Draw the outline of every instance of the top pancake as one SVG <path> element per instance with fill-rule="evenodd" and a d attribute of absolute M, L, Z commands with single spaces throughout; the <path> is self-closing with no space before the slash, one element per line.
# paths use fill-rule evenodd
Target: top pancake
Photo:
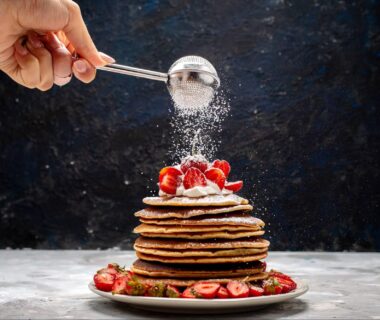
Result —
<path fill-rule="evenodd" d="M 177 197 L 147 197 L 142 200 L 146 204 L 154 206 L 173 206 L 178 207 L 201 206 L 223 206 L 244 205 L 248 205 L 249 201 L 234 194 L 227 195 L 211 195 L 204 197 L 195 198 L 183 197 L 185 196 Z"/>
<path fill-rule="evenodd" d="M 250 205 L 236 205 L 234 206 L 208 207 L 179 208 L 172 208 L 174 207 L 167 208 L 149 207 L 145 209 L 139 211 L 135 213 L 135 216 L 145 219 L 167 219 L 171 218 L 186 219 L 193 217 L 205 215 L 211 215 L 232 212 L 241 212 L 250 211 L 254 208 Z"/>

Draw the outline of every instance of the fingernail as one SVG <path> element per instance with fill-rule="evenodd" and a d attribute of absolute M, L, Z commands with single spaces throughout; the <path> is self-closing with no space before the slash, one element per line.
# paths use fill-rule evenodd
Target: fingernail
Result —
<path fill-rule="evenodd" d="M 54 83 L 59 86 L 63 86 L 70 82 L 72 78 L 72 76 L 70 76 L 63 78 L 59 77 L 55 77 L 55 79 Z"/>
<path fill-rule="evenodd" d="M 37 36 L 33 35 L 32 35 L 28 37 L 28 39 L 32 46 L 37 49 L 38 48 L 43 48 L 44 46 L 42 42 L 42 41 L 39 40 Z"/>
<path fill-rule="evenodd" d="M 109 63 L 115 63 L 116 61 L 115 59 L 108 55 L 102 52 L 99 52 L 100 57 L 106 62 Z"/>
<path fill-rule="evenodd" d="M 85 73 L 87 69 L 86 63 L 80 60 L 78 60 L 74 62 L 73 65 L 77 72 L 78 71 L 80 73 Z"/>

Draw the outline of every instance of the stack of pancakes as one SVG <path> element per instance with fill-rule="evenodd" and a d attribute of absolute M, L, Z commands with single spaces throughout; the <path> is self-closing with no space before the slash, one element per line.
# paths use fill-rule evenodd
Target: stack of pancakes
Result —
<path fill-rule="evenodd" d="M 226 283 L 231 280 L 257 281 L 267 278 L 265 271 L 265 263 L 259 261 L 266 257 L 269 245 L 268 241 L 260 238 L 264 233 L 263 228 L 265 224 L 262 220 L 252 217 L 249 212 L 253 209 L 246 199 L 232 195 L 216 195 L 199 198 L 173 197 L 148 197 L 142 201 L 150 206 L 134 214 L 140 219 L 141 224 L 135 228 L 133 232 L 141 234 L 135 243 L 134 248 L 139 259 L 132 265 L 131 270 L 141 278 L 148 283 L 163 282 L 178 286 L 187 286 L 201 280 L 208 280 L 221 283 Z"/>

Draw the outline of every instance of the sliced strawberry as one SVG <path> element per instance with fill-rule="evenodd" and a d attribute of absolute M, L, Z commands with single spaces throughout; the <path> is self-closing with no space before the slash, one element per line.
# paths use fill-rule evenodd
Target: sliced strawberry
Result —
<path fill-rule="evenodd" d="M 185 189 L 189 189 L 198 186 L 206 186 L 207 184 L 205 175 L 198 169 L 196 168 L 189 168 L 186 173 L 184 177 L 183 184 Z"/>
<path fill-rule="evenodd" d="M 200 170 L 201 172 L 205 172 L 207 170 L 208 166 L 208 161 L 202 156 L 201 156 L 197 155 L 199 156 L 189 156 L 183 159 L 180 166 L 183 173 L 185 173 L 191 168 L 196 168 Z"/>
<path fill-rule="evenodd" d="M 218 291 L 217 294 L 217 298 L 224 299 L 229 298 L 229 296 L 228 292 L 226 288 L 221 286 Z"/>
<path fill-rule="evenodd" d="M 159 188 L 163 191 L 168 194 L 176 194 L 177 187 L 180 185 L 180 179 L 179 175 L 173 175 L 169 173 L 167 173 L 163 175 L 159 184 Z"/>
<path fill-rule="evenodd" d="M 278 281 L 278 280 L 273 277 L 271 277 L 264 281 L 263 286 L 264 291 L 264 295 L 273 295 L 280 294 L 282 291 L 282 287 Z"/>
<path fill-rule="evenodd" d="M 97 271 L 97 273 L 107 273 L 116 275 L 117 274 L 122 270 L 118 264 L 114 263 L 109 263 L 106 268 L 103 268 Z"/>
<path fill-rule="evenodd" d="M 168 166 L 161 169 L 159 173 L 159 182 L 161 183 L 164 176 L 164 175 L 168 174 L 172 176 L 178 176 L 182 175 L 182 172 L 179 170 L 177 168 Z"/>
<path fill-rule="evenodd" d="M 229 163 L 225 160 L 218 160 L 218 159 L 214 161 L 212 165 L 213 168 L 217 168 L 223 171 L 224 174 L 226 178 L 227 178 L 231 170 L 231 167 Z"/>
<path fill-rule="evenodd" d="M 296 289 L 297 288 L 297 284 L 292 280 L 284 279 L 285 278 L 274 277 L 282 287 L 282 292 L 280 293 L 287 293 L 291 291 Z"/>
<path fill-rule="evenodd" d="M 128 281 L 130 281 L 129 277 L 127 276 L 122 276 L 118 278 L 117 278 L 114 283 L 112 287 L 112 293 L 115 294 L 125 294 L 126 292 L 126 286 Z"/>
<path fill-rule="evenodd" d="M 239 191 L 242 187 L 243 186 L 243 182 L 241 181 L 238 181 L 234 182 L 226 182 L 224 186 L 225 189 L 230 190 L 234 192 L 235 192 Z"/>
<path fill-rule="evenodd" d="M 146 296 L 157 297 L 163 297 L 165 296 L 166 286 L 163 282 L 159 282 L 147 289 Z"/>
<path fill-rule="evenodd" d="M 226 178 L 222 170 L 217 168 L 213 168 L 206 170 L 205 173 L 206 178 L 211 181 L 218 185 L 219 189 L 222 190 L 225 184 Z"/>
<path fill-rule="evenodd" d="M 187 288 L 186 288 L 182 294 L 181 295 L 182 298 L 197 298 L 197 295 L 196 297 L 195 292 L 192 286 Z"/>
<path fill-rule="evenodd" d="M 233 281 L 229 281 L 227 285 L 227 289 L 228 293 L 231 298 L 241 298 L 248 297 L 249 295 L 249 289 L 246 283 L 245 282 L 232 280 Z"/>
<path fill-rule="evenodd" d="M 165 297 L 174 298 L 179 298 L 181 295 L 180 291 L 174 286 L 172 285 L 167 285 L 165 295 L 167 296 Z"/>
<path fill-rule="evenodd" d="M 147 286 L 140 282 L 131 280 L 129 281 L 127 281 L 125 287 L 125 293 L 129 295 L 136 296 L 142 296 L 145 294 L 147 290 Z"/>
<path fill-rule="evenodd" d="M 284 279 L 293 281 L 291 277 L 287 275 L 277 271 L 273 270 L 272 269 L 269 273 L 270 276 L 274 276 L 278 278 L 282 278 Z"/>
<path fill-rule="evenodd" d="M 113 274 L 107 273 L 103 272 L 105 273 L 99 273 L 95 274 L 94 279 L 93 278 L 96 288 L 99 290 L 108 292 L 112 290 L 112 286 L 113 286 L 115 279 L 115 275 Z"/>
<path fill-rule="evenodd" d="M 262 296 L 264 293 L 264 289 L 262 287 L 251 285 L 249 285 L 249 295 L 252 296 Z"/>
<path fill-rule="evenodd" d="M 206 282 L 198 282 L 193 285 L 193 289 L 195 293 L 196 297 L 207 299 L 214 299 L 220 287 L 220 283 Z"/>

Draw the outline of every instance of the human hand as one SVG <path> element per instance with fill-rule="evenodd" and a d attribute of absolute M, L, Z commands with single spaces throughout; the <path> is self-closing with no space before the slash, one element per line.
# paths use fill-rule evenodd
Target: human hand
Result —
<path fill-rule="evenodd" d="M 114 59 L 97 50 L 90 36 L 82 18 L 79 7 L 76 3 L 70 0 L 0 0 L 0 27 L 2 31 L 0 35 L 0 69 L 10 76 L 15 81 L 29 88 L 37 88 L 44 91 L 50 89 L 54 83 L 58 85 L 64 85 L 70 81 L 72 73 L 80 80 L 87 83 L 95 79 L 96 67 L 114 62 Z"/>

